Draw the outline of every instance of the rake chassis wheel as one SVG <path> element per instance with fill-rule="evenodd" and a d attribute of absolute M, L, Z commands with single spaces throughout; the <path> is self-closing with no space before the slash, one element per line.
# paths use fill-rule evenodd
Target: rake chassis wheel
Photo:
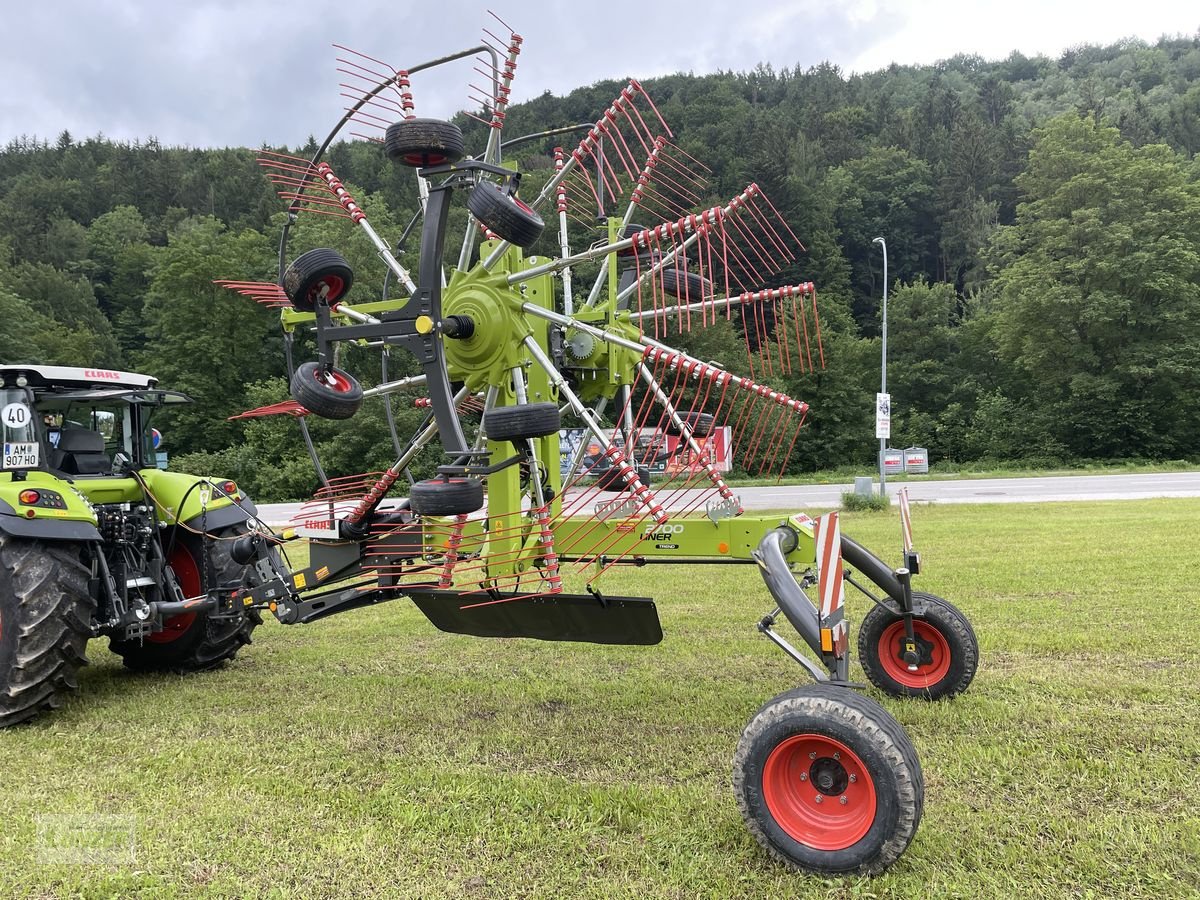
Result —
<path fill-rule="evenodd" d="M 905 850 L 915 834 L 923 810 L 924 781 L 916 752 L 900 724 L 874 701 L 846 687 L 820 684 L 788 691 L 765 704 L 745 727 L 734 760 L 734 787 L 738 805 L 752 834 L 774 858 L 790 867 L 822 874 L 875 874 L 887 868 Z"/>
<path fill-rule="evenodd" d="M 484 503 L 484 491 L 482 482 L 475 479 L 459 478 L 437 478 L 415 483 L 410 490 L 409 502 L 414 513 L 425 516 L 453 516 L 470 514 L 480 509 Z"/>
<path fill-rule="evenodd" d="M 559 431 L 561 423 L 561 418 L 557 405 L 552 403 L 536 403 L 522 406 L 496 407 L 487 411 L 484 417 L 483 427 L 491 441 L 519 441 L 551 435 Z"/>
<path fill-rule="evenodd" d="M 519 247 L 527 248 L 537 240 L 544 228 L 544 222 L 540 216 L 503 186 L 494 182 L 482 181 L 472 191 L 468 198 L 468 206 L 473 215 L 493 233 Z"/>
<path fill-rule="evenodd" d="M 873 606 L 863 619 L 858 636 L 858 653 L 866 677 L 878 688 L 893 697 L 916 697 L 933 700 L 949 698 L 965 691 L 975 676 L 979 655 L 978 641 L 969 622 L 956 607 L 941 598 L 925 593 L 913 593 L 915 608 L 913 627 L 920 659 L 914 671 L 903 659 L 904 623 L 895 604 L 889 601 L 886 606 Z"/>

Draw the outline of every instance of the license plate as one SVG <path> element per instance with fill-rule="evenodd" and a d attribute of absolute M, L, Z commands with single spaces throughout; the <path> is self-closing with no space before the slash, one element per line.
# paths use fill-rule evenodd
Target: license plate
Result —
<path fill-rule="evenodd" d="M 39 446 L 36 442 L 26 443 L 9 443 L 4 443 L 3 464 L 3 469 L 15 469 L 34 468 L 38 466 L 39 458 Z"/>

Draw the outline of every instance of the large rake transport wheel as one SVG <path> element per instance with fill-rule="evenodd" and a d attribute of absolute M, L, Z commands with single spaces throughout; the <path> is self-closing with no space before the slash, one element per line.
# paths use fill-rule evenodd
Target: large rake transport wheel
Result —
<path fill-rule="evenodd" d="M 122 657 L 126 667 L 138 671 L 198 672 L 217 668 L 235 657 L 242 646 L 251 643 L 252 631 L 263 622 L 260 613 L 253 608 L 230 616 L 205 613 L 185 613 L 167 620 L 163 630 L 149 636 L 144 640 L 110 641 L 110 649 Z M 244 565 L 233 560 L 234 538 L 245 531 L 239 526 L 224 530 L 207 539 L 189 533 L 178 535 L 167 560 L 186 599 L 196 597 L 217 584 L 241 583 L 246 570 Z M 211 568 L 207 577 L 203 571 L 206 553 Z"/>
<path fill-rule="evenodd" d="M 396 122 L 387 128 L 385 139 L 385 152 L 388 157 L 406 166 L 415 167 L 435 166 L 458 161 L 465 153 L 464 137 L 458 126 L 442 120 L 414 118 Z"/>
<path fill-rule="evenodd" d="M 819 684 L 788 691 L 765 704 L 745 727 L 734 758 L 734 787 L 738 805 L 752 834 L 775 859 L 791 867 L 821 874 L 873 874 L 883 871 L 902 854 L 914 836 L 922 814 L 924 791 L 923 778 L 917 754 L 900 724 L 876 702 L 845 687 Z"/>
<path fill-rule="evenodd" d="M 283 276 L 283 287 L 294 308 L 311 313 L 319 304 L 330 305 L 335 303 L 349 292 L 354 280 L 353 270 L 341 254 L 332 249 L 318 248 L 302 254 L 289 267 Z"/>
<path fill-rule="evenodd" d="M 480 509 L 484 504 L 484 490 L 482 482 L 474 479 L 454 478 L 436 478 L 412 484 L 409 498 L 412 511 L 418 514 L 429 516 L 452 516 L 467 515 Z"/>
<path fill-rule="evenodd" d="M 291 395 L 295 401 L 311 412 L 328 419 L 341 420 L 352 418 L 361 406 L 363 399 L 363 389 L 356 379 L 348 373 L 335 367 L 324 367 L 318 362 L 308 362 L 298 367 L 291 381 Z"/>
<path fill-rule="evenodd" d="M 94 604 L 88 593 L 88 571 L 80 560 L 80 544 L 69 542 L 31 540 L 0 534 L 0 729 L 30 719 L 42 710 L 58 708 L 65 694 L 77 688 L 76 671 L 87 663 L 85 655 Z"/>
<path fill-rule="evenodd" d="M 913 594 L 915 607 L 913 627 L 919 658 L 914 669 L 904 659 L 905 625 L 895 604 L 889 601 L 886 606 L 873 606 L 864 618 L 858 634 L 859 659 L 869 681 L 890 696 L 935 700 L 953 697 L 967 689 L 976 673 L 979 655 L 978 641 L 969 622 L 955 606 L 931 594 L 917 592 Z"/>

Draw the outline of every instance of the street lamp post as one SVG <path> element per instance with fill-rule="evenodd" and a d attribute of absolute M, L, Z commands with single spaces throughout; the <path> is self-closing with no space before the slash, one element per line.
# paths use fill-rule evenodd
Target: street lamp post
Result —
<path fill-rule="evenodd" d="M 887 395 L 887 305 L 888 287 L 887 246 L 884 238 L 880 236 L 873 239 L 873 243 L 881 245 L 883 253 L 883 287 L 882 310 L 882 347 L 881 378 L 881 394 Z M 887 438 L 880 436 L 879 462 L 880 480 L 880 496 L 886 496 L 885 475 L 885 452 Z M 889 405 L 889 431 L 890 429 L 890 403 Z"/>

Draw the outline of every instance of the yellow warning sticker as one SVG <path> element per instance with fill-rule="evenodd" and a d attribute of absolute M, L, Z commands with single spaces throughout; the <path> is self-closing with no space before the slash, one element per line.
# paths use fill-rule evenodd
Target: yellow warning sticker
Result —
<path fill-rule="evenodd" d="M 315 576 L 318 581 L 323 580 L 329 576 L 330 570 L 328 566 L 323 566 L 315 571 Z"/>
<path fill-rule="evenodd" d="M 306 585 L 306 579 L 304 573 L 299 573 L 294 576 L 294 585 L 296 589 L 303 589 Z"/>

